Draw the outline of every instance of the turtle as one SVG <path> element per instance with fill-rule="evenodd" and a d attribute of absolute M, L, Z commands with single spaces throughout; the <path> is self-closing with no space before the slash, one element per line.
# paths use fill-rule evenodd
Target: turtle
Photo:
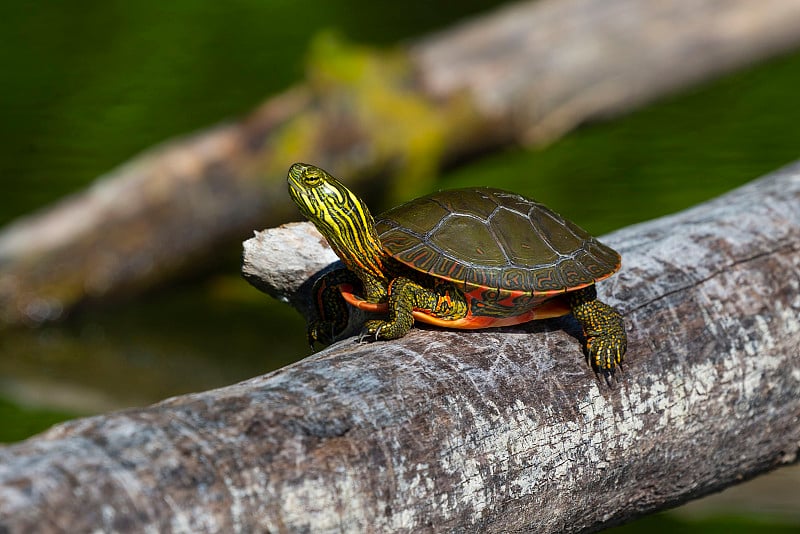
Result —
<path fill-rule="evenodd" d="M 533 320 L 572 314 L 583 329 L 586 356 L 596 370 L 612 372 L 622 363 L 628 343 L 621 313 L 598 299 L 595 284 L 615 273 L 621 266 L 621 255 L 539 202 L 508 191 L 486 187 L 443 190 L 412 200 L 373 218 L 365 202 L 322 168 L 297 162 L 291 166 L 287 177 L 289 194 L 304 216 L 314 224 L 344 264 L 319 277 L 312 287 L 318 317 L 308 323 L 308 343 L 330 344 L 346 328 L 349 318 L 347 304 L 385 316 L 365 322 L 361 336 L 385 341 L 405 336 L 416 321 L 453 329 L 475 329 L 513 325 Z"/>

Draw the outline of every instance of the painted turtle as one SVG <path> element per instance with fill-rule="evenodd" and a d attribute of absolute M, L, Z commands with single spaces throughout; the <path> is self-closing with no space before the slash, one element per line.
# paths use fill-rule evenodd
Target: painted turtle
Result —
<path fill-rule="evenodd" d="M 584 329 L 588 356 L 596 368 L 611 371 L 622 362 L 627 342 L 623 321 L 617 310 L 597 299 L 594 284 L 612 275 L 620 266 L 619 254 L 540 203 L 510 192 L 489 188 L 472 188 L 435 192 L 392 209 L 374 220 L 364 202 L 325 171 L 309 164 L 295 163 L 288 172 L 289 194 L 301 211 L 321 232 L 347 268 L 335 269 L 315 283 L 318 317 L 308 325 L 309 342 L 330 343 L 348 324 L 347 302 L 363 310 L 388 314 L 388 318 L 367 321 L 363 330 L 377 339 L 394 339 L 406 335 L 415 320 L 449 328 L 470 329 L 509 325 L 572 313 Z M 362 299 L 353 292 L 359 288 L 363 293 Z"/>

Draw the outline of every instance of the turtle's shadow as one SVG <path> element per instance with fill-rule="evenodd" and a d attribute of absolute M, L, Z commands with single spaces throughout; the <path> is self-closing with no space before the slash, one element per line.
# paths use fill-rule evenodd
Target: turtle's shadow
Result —
<path fill-rule="evenodd" d="M 543 333 L 563 331 L 578 342 L 583 347 L 585 344 L 585 338 L 582 328 L 578 322 L 570 313 L 561 317 L 537 320 L 530 321 L 522 324 L 489 328 L 495 332 L 506 334 L 539 334 Z M 413 327 L 423 330 L 435 331 L 440 327 L 416 322 Z M 478 332 L 481 330 L 462 330 L 462 332 Z"/>
<path fill-rule="evenodd" d="M 586 341 L 583 332 L 579 322 L 570 314 L 559 317 L 531 321 L 523 324 L 497 328 L 497 330 L 504 333 L 519 333 L 521 332 L 534 334 L 539 333 L 563 331 L 582 344 Z"/>

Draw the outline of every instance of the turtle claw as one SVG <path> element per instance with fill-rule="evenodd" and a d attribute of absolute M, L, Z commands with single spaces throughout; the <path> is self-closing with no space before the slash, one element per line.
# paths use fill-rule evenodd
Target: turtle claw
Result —
<path fill-rule="evenodd" d="M 365 329 L 362 329 L 357 338 L 358 343 L 365 343 L 368 341 L 368 337 L 372 334 Z"/>
<path fill-rule="evenodd" d="M 386 322 L 381 320 L 370 320 L 365 323 L 363 328 L 359 336 L 359 342 L 374 335 L 374 341 L 379 340 L 381 331 L 386 324 Z"/>
<path fill-rule="evenodd" d="M 601 301 L 597 300 L 594 285 L 571 294 L 572 314 L 582 326 L 585 338 L 585 353 L 589 361 L 595 369 L 613 374 L 616 368 L 620 366 L 622 362 L 627 349 L 627 337 L 622 316 L 616 309 Z"/>
<path fill-rule="evenodd" d="M 307 331 L 307 339 L 310 347 L 313 351 L 316 343 L 327 345 L 332 344 L 336 337 L 335 328 L 335 324 L 332 322 L 318 321 L 312 321 L 309 325 Z"/>
<path fill-rule="evenodd" d="M 588 337 L 586 341 L 586 347 L 589 358 L 591 362 L 596 369 L 605 371 L 613 374 L 617 368 L 621 368 L 621 366 L 626 349 L 626 340 L 616 335 L 612 332 L 600 332 L 595 335 Z"/>

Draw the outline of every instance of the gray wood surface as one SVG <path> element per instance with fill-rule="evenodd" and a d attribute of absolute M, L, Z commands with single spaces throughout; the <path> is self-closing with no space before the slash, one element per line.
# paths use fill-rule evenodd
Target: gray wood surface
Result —
<path fill-rule="evenodd" d="M 600 295 L 623 312 L 630 336 L 626 370 L 611 387 L 595 377 L 580 353 L 575 324 L 568 318 L 493 330 L 462 332 L 419 327 L 398 341 L 359 344 L 351 337 L 288 367 L 230 387 L 170 399 L 150 407 L 64 423 L 32 439 L 0 449 L 0 531 L 245 532 L 477 532 L 577 532 L 595 530 L 692 499 L 796 460 L 800 444 L 800 162 L 691 210 L 617 231 L 602 239 L 623 253 L 622 272 L 600 285 Z M 258 254 L 266 246 L 278 246 L 285 258 L 296 255 L 298 241 L 308 257 L 324 252 L 318 238 L 304 239 L 301 226 L 262 233 L 245 245 L 248 277 L 289 300 L 302 281 L 295 274 L 266 278 L 256 273 L 276 253 Z"/>

